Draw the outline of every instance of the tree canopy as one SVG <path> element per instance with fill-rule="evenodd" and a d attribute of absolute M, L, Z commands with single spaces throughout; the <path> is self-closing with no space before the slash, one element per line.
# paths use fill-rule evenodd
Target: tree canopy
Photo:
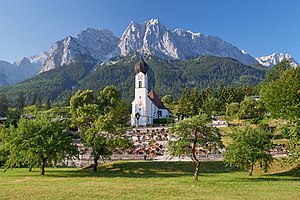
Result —
<path fill-rule="evenodd" d="M 253 172 L 254 166 L 258 163 L 266 172 L 273 160 L 270 150 L 272 147 L 271 134 L 267 131 L 263 129 L 254 129 L 247 126 L 245 130 L 238 129 L 234 130 L 232 134 L 231 133 L 232 143 L 228 147 L 224 157 L 224 160 L 227 165 L 233 165 L 245 170 L 249 170 L 249 176 L 251 176 Z"/>
<path fill-rule="evenodd" d="M 267 84 L 262 87 L 260 94 L 261 101 L 264 103 L 266 108 L 270 111 L 271 115 L 277 117 L 281 117 L 285 119 L 291 120 L 295 120 L 300 118 L 300 67 L 290 68 L 283 72 L 280 77 L 276 79 L 271 81 Z"/>
<path fill-rule="evenodd" d="M 27 165 L 31 167 L 35 164 L 39 164 L 41 168 L 41 174 L 45 175 L 45 165 L 50 163 L 54 164 L 63 160 L 67 157 L 71 157 L 77 154 L 77 148 L 72 143 L 72 138 L 69 134 L 65 121 L 61 121 L 60 117 L 49 114 L 40 114 L 31 119 L 21 118 L 18 123 L 18 127 L 16 128 L 12 126 L 6 129 L 1 129 L 1 136 L 3 144 L 3 149 L 9 150 L 9 157 L 5 164 L 6 168 L 19 166 L 23 165 Z"/>
<path fill-rule="evenodd" d="M 95 96 L 92 90 L 86 90 L 84 91 L 80 90 L 71 97 L 70 103 L 70 107 L 73 118 L 80 131 L 80 135 L 83 141 L 85 146 L 91 148 L 92 152 L 91 154 L 94 160 L 93 170 L 97 172 L 97 168 L 99 157 L 104 159 L 111 155 L 116 148 L 122 149 L 129 146 L 129 141 L 126 139 L 123 128 L 128 121 L 129 113 L 125 102 L 121 98 L 120 92 L 114 85 L 109 85 L 100 92 L 98 97 Z"/>

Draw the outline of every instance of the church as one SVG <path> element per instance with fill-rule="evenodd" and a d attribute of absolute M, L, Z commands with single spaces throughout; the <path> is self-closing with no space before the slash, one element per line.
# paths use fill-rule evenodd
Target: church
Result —
<path fill-rule="evenodd" d="M 172 113 L 167 109 L 153 90 L 148 93 L 148 78 L 147 73 L 149 68 L 146 62 L 141 58 L 135 66 L 135 98 L 132 104 L 131 125 L 136 127 L 141 126 L 145 126 L 153 124 L 154 120 L 155 119 L 168 118 L 172 118 Z"/>

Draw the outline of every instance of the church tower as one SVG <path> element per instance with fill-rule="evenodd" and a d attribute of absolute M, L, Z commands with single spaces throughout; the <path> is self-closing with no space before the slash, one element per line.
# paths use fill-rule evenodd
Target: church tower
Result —
<path fill-rule="evenodd" d="M 132 111 L 131 122 L 132 126 L 145 126 L 147 125 L 149 120 L 147 114 L 148 114 L 147 110 L 150 108 L 147 108 L 148 100 L 148 78 L 147 73 L 149 68 L 147 64 L 141 57 L 139 61 L 135 66 L 135 99 L 132 103 Z"/>
<path fill-rule="evenodd" d="M 149 68 L 146 62 L 142 58 L 140 58 L 139 62 L 135 66 L 135 97 L 132 103 L 131 125 L 136 127 L 141 126 L 145 126 L 153 124 L 159 122 L 163 118 L 173 118 L 172 114 L 163 104 L 159 98 L 153 90 L 148 93 L 148 78 L 147 73 Z"/>

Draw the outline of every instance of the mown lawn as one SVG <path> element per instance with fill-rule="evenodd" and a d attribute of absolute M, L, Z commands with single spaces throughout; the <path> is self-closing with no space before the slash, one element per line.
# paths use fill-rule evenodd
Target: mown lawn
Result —
<path fill-rule="evenodd" d="M 30 172 L 25 169 L 17 169 L 9 170 L 4 173 L 0 173 L 0 199 L 110 199 L 124 199 L 128 200 L 135 199 L 153 199 L 157 200 L 161 199 L 165 200 L 172 199 L 247 199 L 300 199 L 300 168 L 284 169 L 280 168 L 277 163 L 268 174 L 264 174 L 260 171 L 254 171 L 254 177 L 248 177 L 247 172 L 226 168 L 222 162 L 203 162 L 201 166 L 201 174 L 198 182 L 193 182 L 193 163 L 189 162 L 168 162 L 120 161 L 100 165 L 99 172 L 94 173 L 89 170 L 84 170 L 72 168 L 46 168 L 46 176 L 41 176 L 37 168 Z"/>

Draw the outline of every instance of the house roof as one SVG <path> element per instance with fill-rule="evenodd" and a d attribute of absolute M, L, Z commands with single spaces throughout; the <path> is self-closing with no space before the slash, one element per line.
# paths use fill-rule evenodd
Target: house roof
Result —
<path fill-rule="evenodd" d="M 151 90 L 148 95 L 149 98 L 157 108 L 162 109 L 167 109 L 161 101 L 157 95 L 153 90 Z"/>
<path fill-rule="evenodd" d="M 138 74 L 140 72 L 144 73 L 145 75 L 148 71 L 149 67 L 147 63 L 142 59 L 142 56 L 139 61 L 135 66 L 135 73 Z"/>

